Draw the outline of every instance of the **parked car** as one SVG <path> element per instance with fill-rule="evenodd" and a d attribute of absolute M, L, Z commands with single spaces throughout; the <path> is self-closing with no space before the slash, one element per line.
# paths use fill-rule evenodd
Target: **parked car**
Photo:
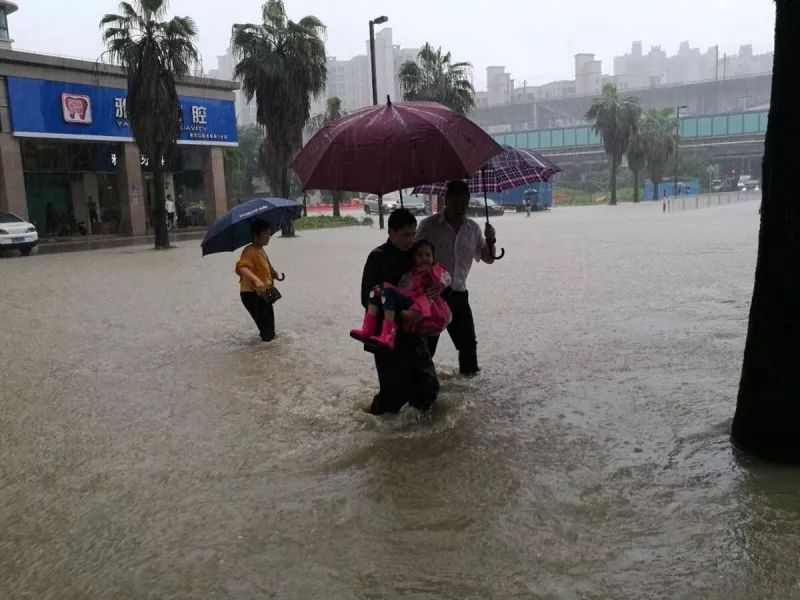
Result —
<path fill-rule="evenodd" d="M 415 215 L 426 215 L 425 202 L 423 198 L 416 195 L 403 196 L 403 206 L 409 210 Z M 399 194 L 392 194 L 383 195 L 382 204 L 382 212 L 387 215 L 401 206 Z M 369 214 L 378 214 L 378 196 L 374 194 L 369 194 L 364 202 L 364 213 Z"/>
<path fill-rule="evenodd" d="M 486 207 L 483 196 L 472 196 L 467 209 L 467 215 L 473 217 L 485 217 L 486 213 Z M 503 206 L 490 199 L 487 199 L 488 207 L 490 216 L 501 216 L 504 214 L 504 210 Z"/>
<path fill-rule="evenodd" d="M 25 256 L 29 255 L 34 247 L 38 244 L 38 233 L 34 225 L 11 213 L 5 212 L 0 212 L 0 249 L 18 249 Z"/>

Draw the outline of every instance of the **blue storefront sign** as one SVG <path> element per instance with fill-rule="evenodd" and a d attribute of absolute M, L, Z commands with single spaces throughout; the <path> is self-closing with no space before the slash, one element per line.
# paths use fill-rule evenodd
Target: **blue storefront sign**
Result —
<path fill-rule="evenodd" d="M 120 142 L 133 140 L 127 116 L 127 90 L 74 83 L 12 77 L 6 77 L 13 132 L 18 137 Z M 188 144 L 212 146 L 234 146 L 238 143 L 234 101 L 192 97 L 181 97 L 182 121 L 178 144 Z"/>

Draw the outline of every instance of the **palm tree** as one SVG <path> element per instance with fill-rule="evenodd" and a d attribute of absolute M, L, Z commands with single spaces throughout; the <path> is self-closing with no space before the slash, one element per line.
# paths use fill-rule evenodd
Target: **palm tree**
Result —
<path fill-rule="evenodd" d="M 763 192 L 758 254 L 748 330 L 736 410 L 732 427 L 732 442 L 737 448 L 771 460 L 800 464 L 800 379 L 796 371 L 800 363 L 800 320 L 797 315 L 800 304 L 800 203 L 797 198 L 796 165 L 796 141 L 800 135 L 800 116 L 795 107 L 798 92 L 797 75 L 800 68 L 800 4 L 795 0 L 777 0 L 774 59 L 771 101 L 763 162 Z"/>
<path fill-rule="evenodd" d="M 617 205 L 617 172 L 623 157 L 636 134 L 641 113 L 641 109 L 636 98 L 621 99 L 616 88 L 613 84 L 607 84 L 603 87 L 602 96 L 593 102 L 586 114 L 586 119 L 593 123 L 592 129 L 602 137 L 605 150 L 611 161 L 610 183 L 611 187 L 611 205 Z"/>
<path fill-rule="evenodd" d="M 672 109 L 650 109 L 643 115 L 641 128 L 647 155 L 647 164 L 648 174 L 653 185 L 653 200 L 658 200 L 658 185 L 662 180 L 669 165 L 670 157 L 674 153 L 677 141 L 675 136 L 676 126 L 676 118 Z"/>
<path fill-rule="evenodd" d="M 633 174 L 633 202 L 637 204 L 640 200 L 639 194 L 640 190 L 639 179 L 640 181 L 640 174 L 646 163 L 647 155 L 644 136 L 643 137 L 640 124 L 639 130 L 631 142 L 626 153 L 629 167 Z"/>
<path fill-rule="evenodd" d="M 427 42 L 418 54 L 418 62 L 407 61 L 400 68 L 399 77 L 404 93 L 404 100 L 417 101 L 421 100 L 438 102 L 461 114 L 465 114 L 474 107 L 474 89 L 470 79 L 472 66 L 467 62 L 452 63 L 450 51 L 443 55 L 441 48 L 435 49 Z"/>
<path fill-rule="evenodd" d="M 309 134 L 313 135 L 330 123 L 346 115 L 346 111 L 342 110 L 341 99 L 335 96 L 327 99 L 325 111 L 317 114 L 311 117 L 306 125 L 306 128 Z"/>
<path fill-rule="evenodd" d="M 307 131 L 312 135 L 316 133 L 330 123 L 344 116 L 346 112 L 342 110 L 341 99 L 335 96 L 327 99 L 325 112 L 312 116 L 307 125 Z M 341 217 L 341 202 L 347 193 L 340 191 L 330 191 L 329 194 L 333 208 L 332 213 L 334 217 Z"/>
<path fill-rule="evenodd" d="M 324 37 L 325 26 L 317 17 L 307 16 L 296 22 L 288 19 L 282 0 L 269 0 L 262 8 L 262 24 L 234 24 L 232 31 L 232 46 L 239 60 L 234 69 L 234 77 L 241 80 L 243 92 L 249 102 L 255 97 L 257 108 L 257 120 L 266 130 L 266 151 L 261 154 L 270 161 L 263 170 L 268 174 L 273 193 L 289 198 L 291 189 L 289 165 L 301 147 L 303 129 L 310 116 L 310 100 L 324 91 L 327 71 Z M 291 233 L 291 227 L 283 233 Z"/>
<path fill-rule="evenodd" d="M 198 55 L 194 42 L 197 32 L 196 26 L 190 17 L 175 17 L 165 22 L 168 0 L 136 0 L 136 5 L 124 1 L 119 6 L 120 14 L 106 14 L 100 23 L 109 56 L 124 67 L 127 77 L 127 112 L 132 132 L 141 152 L 150 159 L 153 168 L 155 199 L 150 217 L 154 227 L 155 248 L 169 248 L 169 239 L 166 224 L 163 158 L 173 155 L 181 126 L 181 107 L 176 87 L 177 81 L 189 75 L 192 67 L 197 61 Z"/>

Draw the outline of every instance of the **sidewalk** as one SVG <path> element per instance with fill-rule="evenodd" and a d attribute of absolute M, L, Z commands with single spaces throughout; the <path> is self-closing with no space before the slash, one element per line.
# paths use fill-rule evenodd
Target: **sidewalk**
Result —
<path fill-rule="evenodd" d="M 49 239 L 40 239 L 36 252 L 43 254 L 101 249 L 139 245 L 153 244 L 153 234 L 149 233 L 145 235 L 132 236 L 120 235 L 90 235 L 77 237 L 70 239 L 57 239 L 53 242 Z M 170 232 L 170 241 L 175 242 L 187 240 L 201 240 L 205 235 L 206 227 L 191 227 Z"/>

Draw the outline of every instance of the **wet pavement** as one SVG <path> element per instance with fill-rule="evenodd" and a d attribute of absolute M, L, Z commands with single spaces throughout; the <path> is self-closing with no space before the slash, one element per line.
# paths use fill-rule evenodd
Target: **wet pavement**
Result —
<path fill-rule="evenodd" d="M 166 253 L 138 247 L 0 260 L 3 343 L 0 347 L 0 598 L 454 598 L 787 598 L 800 596 L 800 473 L 736 460 L 727 444 L 741 364 L 756 254 L 758 203 L 662 215 L 656 205 L 557 209 L 547 214 L 507 215 L 495 221 L 507 258 L 493 266 L 477 265 L 470 278 L 484 373 L 474 381 L 457 378 L 452 345 L 441 344 L 442 398 L 432 414 L 376 418 L 361 411 L 376 388 L 370 358 L 346 333 L 359 322 L 358 287 L 364 257 L 383 237 L 374 227 L 306 232 L 295 239 L 274 239 L 268 251 L 277 268 L 287 274 L 277 307 L 278 340 L 264 345 L 239 302 L 231 255 L 200 256 L 199 241 L 185 241 Z"/>

